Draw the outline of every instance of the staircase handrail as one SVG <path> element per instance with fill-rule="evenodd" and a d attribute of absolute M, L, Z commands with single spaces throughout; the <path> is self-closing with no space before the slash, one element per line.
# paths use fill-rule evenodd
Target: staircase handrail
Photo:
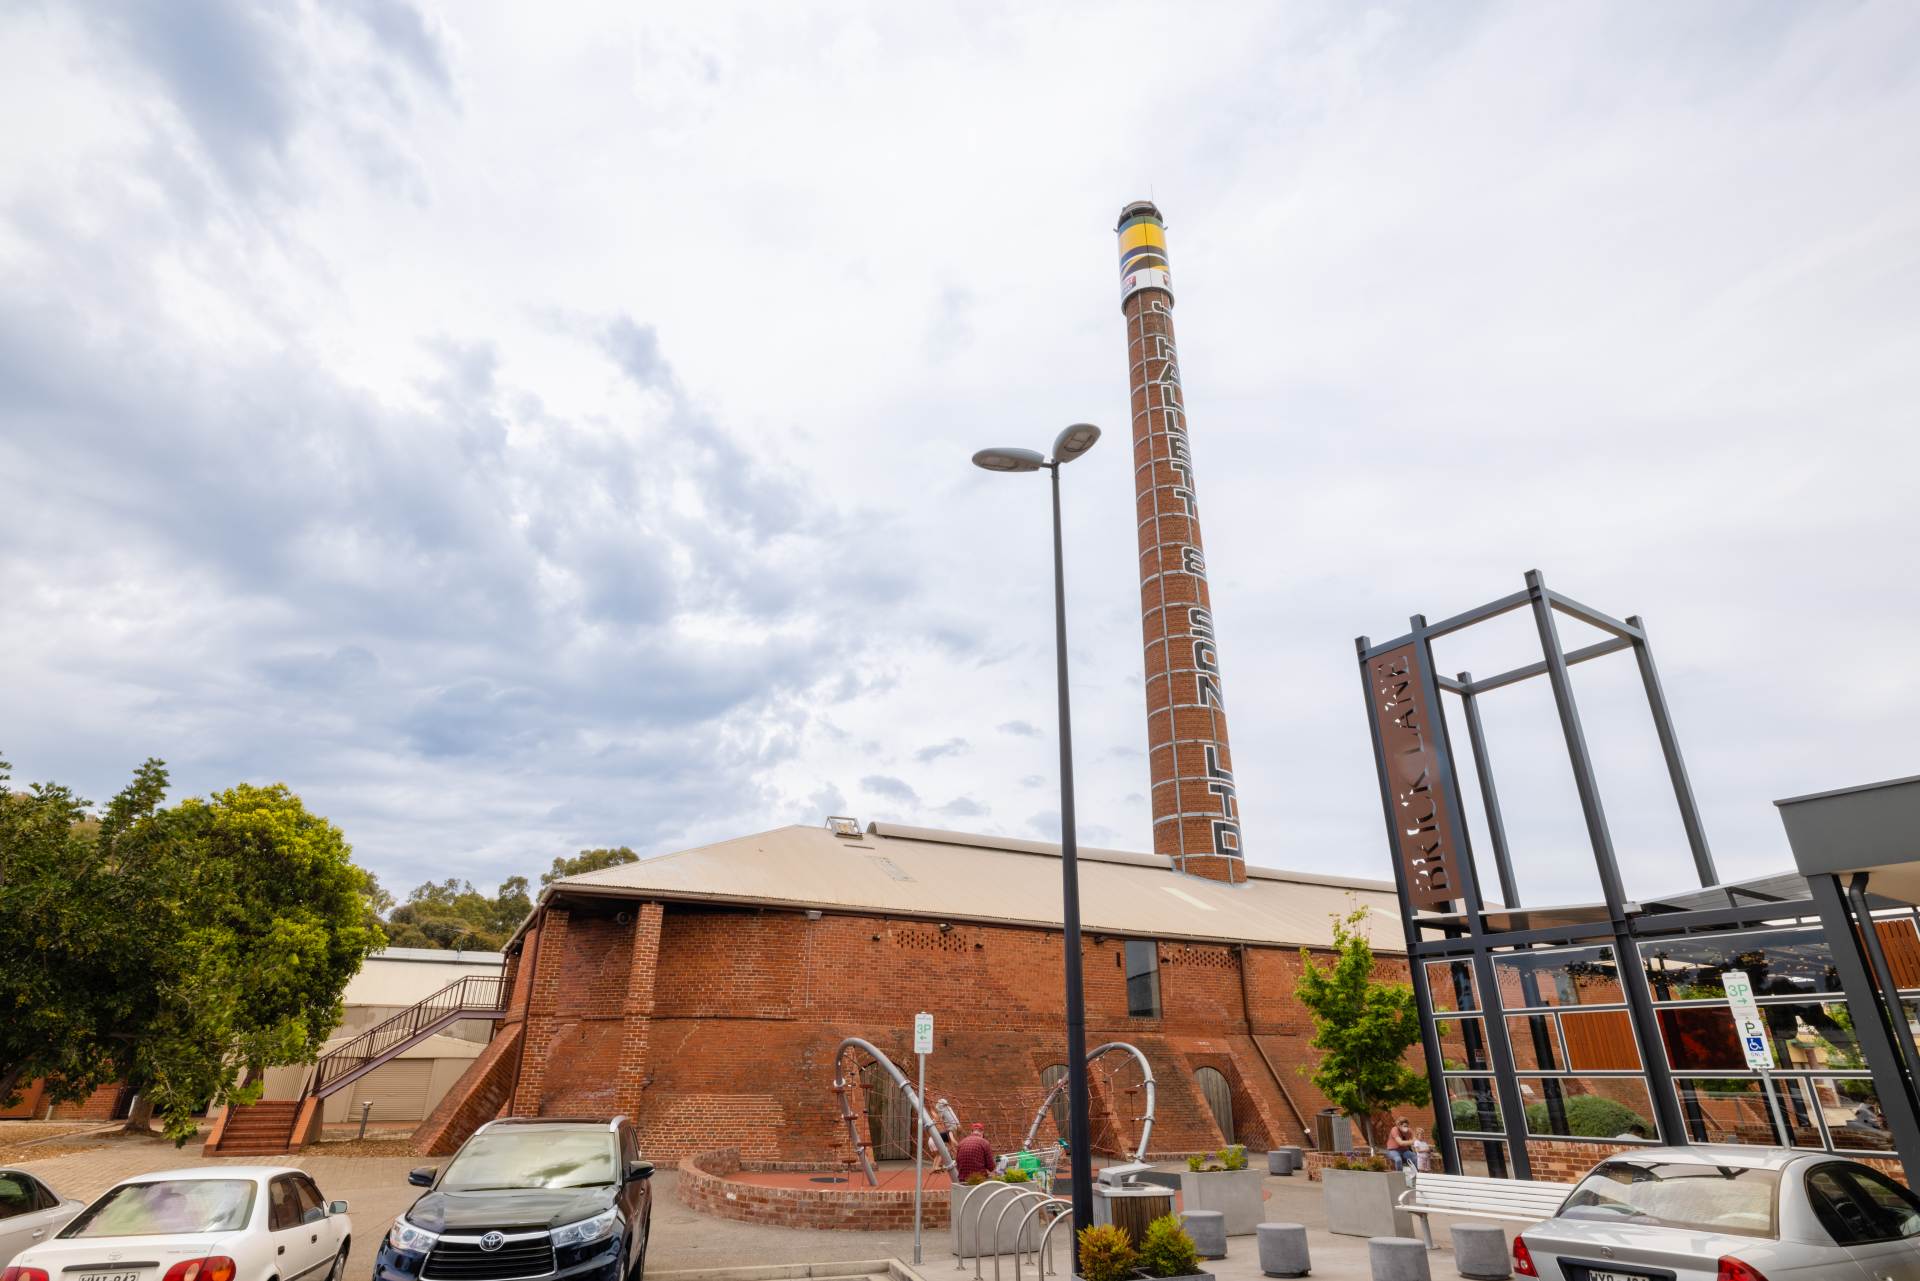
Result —
<path fill-rule="evenodd" d="M 355 1036 L 352 1040 L 321 1056 L 315 1067 L 309 1094 L 320 1095 L 347 1076 L 449 1022 L 465 1017 L 504 1013 L 505 979 L 500 975 L 467 975 Z"/>

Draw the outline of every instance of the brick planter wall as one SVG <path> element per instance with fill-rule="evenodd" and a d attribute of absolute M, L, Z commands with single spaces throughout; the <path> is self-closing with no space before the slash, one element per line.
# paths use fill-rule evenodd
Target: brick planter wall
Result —
<path fill-rule="evenodd" d="M 681 1202 L 696 1211 L 739 1221 L 797 1228 L 868 1231 L 911 1229 L 914 1220 L 912 1191 L 876 1190 L 853 1184 L 803 1188 L 764 1187 L 728 1178 L 744 1170 L 813 1170 L 817 1166 L 786 1162 L 742 1162 L 737 1148 L 727 1147 L 696 1154 L 679 1162 L 678 1192 Z M 924 1193 L 922 1223 L 926 1230 L 944 1230 L 948 1224 L 948 1192 L 945 1188 Z"/>

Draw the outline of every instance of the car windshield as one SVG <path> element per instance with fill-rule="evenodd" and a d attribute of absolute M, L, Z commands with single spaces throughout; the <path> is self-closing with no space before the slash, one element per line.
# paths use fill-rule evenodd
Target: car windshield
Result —
<path fill-rule="evenodd" d="M 1779 1173 L 1773 1170 L 1679 1162 L 1614 1160 L 1601 1164 L 1578 1185 L 1560 1211 L 1564 1217 L 1595 1220 L 1622 1221 L 1700 1231 L 1756 1236 L 1775 1236 L 1775 1210 Z"/>
<path fill-rule="evenodd" d="M 614 1136 L 606 1130 L 501 1129 L 476 1135 L 461 1148 L 438 1185 L 444 1191 L 470 1191 L 491 1189 L 568 1188 L 610 1185 L 616 1181 Z"/>
<path fill-rule="evenodd" d="M 256 1187 L 250 1180 L 171 1180 L 123 1184 L 108 1191 L 58 1234 L 62 1239 L 212 1233 L 244 1229 L 250 1217 Z"/>

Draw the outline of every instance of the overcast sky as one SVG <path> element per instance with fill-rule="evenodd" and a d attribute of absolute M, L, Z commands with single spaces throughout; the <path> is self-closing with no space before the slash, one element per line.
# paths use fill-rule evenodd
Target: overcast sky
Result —
<path fill-rule="evenodd" d="M 1081 839 L 1150 847 L 1125 357 L 1111 226 L 1123 202 L 1150 194 L 1167 213 L 1187 402 L 1248 851 L 1254 863 L 1384 877 L 1389 866 L 1354 647 L 1518 589 L 1524 570 L 1608 612 L 1645 615 L 1722 871 L 1739 877 L 1787 865 L 1776 797 L 1920 772 L 1913 731 L 1920 383 L 1920 8 L 1904 3 L 1616 5 L 481 4 L 10 3 L 0 5 L 0 746 L 20 781 L 57 778 L 102 801 L 150 754 L 170 762 L 179 794 L 281 779 L 336 822 L 390 889 L 455 874 L 489 885 L 589 844 L 656 852 L 835 813 L 1053 840 L 1058 830 L 1046 483 L 969 467 L 983 444 L 1043 446 L 1069 420 L 1104 424 L 1107 441 L 1064 474 Z M 1538 681 L 1488 698 L 1486 719 L 1528 901 L 1597 897 L 1548 690 Z M 1630 658 L 1583 666 L 1575 678 L 1632 893 L 1685 888 L 1691 868 Z M 1441 650 L 1445 668 L 1490 672 L 1538 657 L 1525 617 Z"/>

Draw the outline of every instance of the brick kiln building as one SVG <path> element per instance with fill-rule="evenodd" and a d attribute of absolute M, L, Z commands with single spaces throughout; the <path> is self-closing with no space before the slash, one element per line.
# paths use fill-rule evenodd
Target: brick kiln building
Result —
<path fill-rule="evenodd" d="M 862 1036 L 907 1065 L 914 1012 L 932 1011 L 938 1034 L 927 1086 L 1004 1146 L 1020 1139 L 1065 1056 L 1058 846 L 884 824 L 788 827 L 554 882 L 507 949 L 508 1011 L 487 1049 L 418 1132 L 420 1150 L 444 1154 L 491 1116 L 620 1112 L 633 1118 L 656 1160 L 734 1146 L 749 1160 L 832 1162 L 852 1157 L 833 1090 L 836 1048 L 846 1036 Z M 1327 949 L 1332 917 L 1362 905 L 1380 916 L 1382 942 L 1400 933 L 1390 884 L 1251 868 L 1239 885 L 1176 873 L 1164 857 L 1100 850 L 1080 851 L 1088 1042 L 1130 1041 L 1150 1059 L 1158 1083 L 1154 1156 L 1213 1149 L 1235 1140 L 1256 1148 L 1303 1141 L 1323 1100 L 1296 1069 L 1311 1062 L 1309 1019 L 1292 997 L 1302 948 Z M 1135 1100 L 1113 1079 L 1092 1074 L 1096 1145 L 1113 1149 L 1138 1131 Z M 907 1155 L 905 1112 L 878 1090 L 870 1097 L 875 1143 L 885 1157 L 891 1130 Z M 1382 968 L 1404 978 L 1403 958 L 1387 955 Z"/>

